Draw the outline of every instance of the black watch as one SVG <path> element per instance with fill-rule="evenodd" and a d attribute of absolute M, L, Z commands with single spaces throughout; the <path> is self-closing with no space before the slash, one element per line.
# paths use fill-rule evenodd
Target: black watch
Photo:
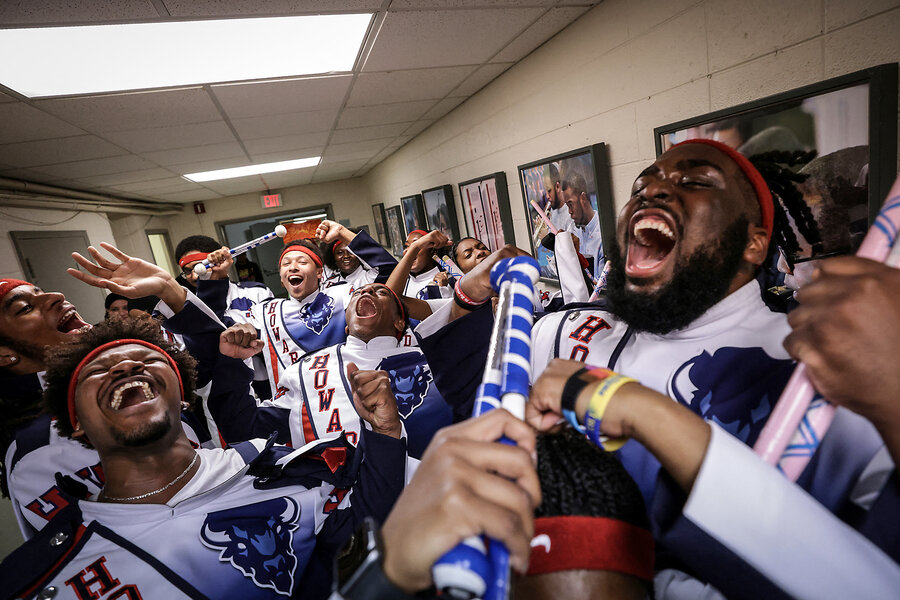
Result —
<path fill-rule="evenodd" d="M 374 520 L 370 517 L 366 517 L 361 525 L 340 550 L 335 561 L 335 580 L 336 594 L 331 596 L 351 600 L 382 600 L 411 598 L 387 579 L 382 569 L 383 547 L 381 537 Z"/>

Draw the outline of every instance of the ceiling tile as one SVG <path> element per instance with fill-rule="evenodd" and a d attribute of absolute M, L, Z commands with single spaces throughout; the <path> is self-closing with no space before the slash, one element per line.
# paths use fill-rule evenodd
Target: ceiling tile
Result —
<path fill-rule="evenodd" d="M 234 119 L 322 110 L 341 105 L 353 76 L 346 76 L 325 77 L 310 79 L 299 79 L 212 86 L 212 90 L 229 118 Z"/>
<path fill-rule="evenodd" d="M 158 18 L 159 14 L 147 0 L 106 0 L 99 2 L 88 0 L 4 0 L 0 5 L 0 21 L 4 26 L 35 23 L 48 24 L 92 23 L 108 21 L 137 20 Z"/>
<path fill-rule="evenodd" d="M 219 112 L 206 92 L 199 88 L 74 98 L 40 100 L 35 102 L 35 106 L 57 116 L 74 125 L 98 133 L 167 127 L 220 120 Z"/>
<path fill-rule="evenodd" d="M 100 175 L 132 171 L 154 167 L 152 163 L 134 155 L 121 156 L 53 165 L 43 166 L 40 170 L 50 175 L 62 178 L 69 178 L 73 179 L 87 177 L 94 175 Z"/>
<path fill-rule="evenodd" d="M 375 73 L 361 73 L 354 84 L 346 106 L 363 106 L 399 102 L 443 98 L 454 87 L 475 70 L 475 66 L 464 66 Z"/>
<path fill-rule="evenodd" d="M 311 157 L 320 156 L 324 151 L 322 147 L 310 149 L 286 150 L 272 153 L 262 154 L 255 156 L 253 162 L 256 164 L 263 164 Z M 306 167 L 298 170 L 312 169 L 314 167 Z"/>
<path fill-rule="evenodd" d="M 86 184 L 103 186 L 125 184 L 139 182 L 147 182 L 169 178 L 173 176 L 172 171 L 157 167 L 156 168 L 146 169 L 87 177 L 81 177 L 77 180 Z"/>
<path fill-rule="evenodd" d="M 434 120 L 441 118 L 467 99 L 466 97 L 456 97 L 454 98 L 445 98 L 438 103 L 423 115 L 423 119 Z"/>
<path fill-rule="evenodd" d="M 216 160 L 207 160 L 189 163 L 184 163 L 170 166 L 169 170 L 179 175 L 189 173 L 193 173 L 244 166 L 251 163 L 246 157 L 233 157 L 229 158 L 224 158 Z"/>
<path fill-rule="evenodd" d="M 585 6 L 573 7 L 553 8 L 545 14 L 536 22 L 531 25 L 525 32 L 518 36 L 507 46 L 490 60 L 498 62 L 518 61 L 548 40 L 589 9 Z"/>
<path fill-rule="evenodd" d="M 433 120 L 423 120 L 418 121 L 409 127 L 404 133 L 404 137 L 414 137 L 420 133 L 434 122 Z M 395 140 L 394 144 L 397 142 Z"/>
<path fill-rule="evenodd" d="M 0 144 L 82 135 L 84 131 L 23 102 L 8 102 L 0 104 Z"/>
<path fill-rule="evenodd" d="M 374 139 L 393 138 L 400 134 L 407 129 L 410 123 L 402 123 L 365 127 L 361 127 L 335 130 L 330 141 L 337 144 L 343 143 L 365 141 Z"/>
<path fill-rule="evenodd" d="M 267 189 L 274 190 L 305 185 L 311 182 L 314 173 L 314 169 L 304 169 L 302 170 L 263 174 L 259 177 L 265 182 Z"/>
<path fill-rule="evenodd" d="M 337 127 L 344 128 L 405 122 L 417 119 L 436 103 L 432 100 L 409 102 L 398 103 L 376 106 L 345 108 L 342 113 Z"/>
<path fill-rule="evenodd" d="M 459 65 L 477 65 L 485 62 L 524 29 L 544 11 L 540 8 L 512 9 L 460 10 L 417 12 L 389 12 L 365 65 L 365 71 L 381 71 Z M 465 32 L 464 43 L 460 42 L 457 32 Z"/>
<path fill-rule="evenodd" d="M 375 140 L 378 145 L 369 145 L 364 147 L 356 144 L 348 144 L 333 146 L 329 146 L 326 150 L 321 163 L 326 166 L 330 166 L 336 162 L 344 162 L 352 160 L 357 160 L 365 162 L 369 160 L 376 154 L 382 150 L 388 144 L 389 140 Z M 370 142 L 365 144 L 372 144 Z"/>
<path fill-rule="evenodd" d="M 165 0 L 165 5 L 171 16 L 217 16 L 278 15 L 315 14 L 334 12 L 366 12 L 379 10 L 382 0 L 268 0 L 264 2 L 257 0 L 230 0 L 226 2 L 219 0 Z"/>
<path fill-rule="evenodd" d="M 238 142 L 229 142 L 227 143 L 152 152 L 140 154 L 145 158 L 161 166 L 169 166 L 214 159 L 229 158 L 241 158 L 246 161 L 246 155 Z"/>
<path fill-rule="evenodd" d="M 390 10 L 405 9 L 444 8 L 454 7 L 465 8 L 491 8 L 525 6 L 551 6 L 557 4 L 558 0 L 392 0 Z"/>
<path fill-rule="evenodd" d="M 11 96 L 4 93 L 0 92 L 0 103 L 14 102 L 19 100 Z"/>
<path fill-rule="evenodd" d="M 42 183 L 48 183 L 53 182 L 54 186 L 62 178 L 36 170 L 30 169 L 20 169 L 8 169 L 0 170 L 0 176 L 18 180 Z"/>
<path fill-rule="evenodd" d="M 512 66 L 513 63 L 491 63 L 481 67 L 462 83 L 459 87 L 452 91 L 453 96 L 471 96 Z"/>
<path fill-rule="evenodd" d="M 248 140 L 278 137 L 287 135 L 312 133 L 331 130 L 338 113 L 337 109 L 329 110 L 315 111 L 233 120 L 232 124 L 242 140 Z"/>
<path fill-rule="evenodd" d="M 230 196 L 260 191 L 265 191 L 265 185 L 262 179 L 257 174 L 252 176 L 242 177 L 212 182 L 205 182 L 203 186 L 224 196 Z"/>
<path fill-rule="evenodd" d="M 249 140 L 244 143 L 245 147 L 253 159 L 260 155 L 284 151 L 300 150 L 305 149 L 319 150 L 324 147 L 328 140 L 329 132 L 318 132 L 310 134 L 301 134 L 290 136 L 285 136 L 255 140 Z"/>
<path fill-rule="evenodd" d="M 163 192 L 182 191 L 192 189 L 196 189 L 199 184 L 194 183 L 187 180 L 182 177 L 167 177 L 169 178 L 140 182 L 116 184 L 110 188 L 126 192 L 144 192 L 151 190 Z"/>
<path fill-rule="evenodd" d="M 146 129 L 106 133 L 103 137 L 133 152 L 138 153 L 220 143 L 234 140 L 234 135 L 225 122 L 220 120 L 214 122 L 191 124 L 169 127 L 157 127 Z"/>
<path fill-rule="evenodd" d="M 153 198 L 161 200 L 186 203 L 199 201 L 214 200 L 222 197 L 222 195 L 214 191 L 203 188 L 197 190 L 181 192 L 175 192 L 163 194 L 147 194 Z"/>
<path fill-rule="evenodd" d="M 124 154 L 123 150 L 95 136 L 83 135 L 79 136 L 0 145 L 0 160 L 8 164 L 18 167 L 36 166 L 71 162 L 72 158 L 89 159 L 114 156 Z"/>

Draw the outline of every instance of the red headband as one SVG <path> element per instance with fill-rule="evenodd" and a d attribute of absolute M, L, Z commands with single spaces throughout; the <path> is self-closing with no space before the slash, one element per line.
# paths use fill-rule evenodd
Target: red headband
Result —
<path fill-rule="evenodd" d="M 129 344 L 138 344 L 159 352 L 165 356 L 174 371 L 179 384 L 179 390 L 183 401 L 184 399 L 184 389 L 181 375 L 173 358 L 165 351 L 161 348 L 147 341 L 136 339 L 118 339 L 103 344 L 95 348 L 84 357 L 77 365 L 70 379 L 68 388 L 67 399 L 69 416 L 72 427 L 75 428 L 76 424 L 75 399 L 75 393 L 77 385 L 77 379 L 81 369 L 101 352 L 107 349 Z"/>
<path fill-rule="evenodd" d="M 654 542 L 650 531 L 613 518 L 580 516 L 556 516 L 535 519 L 535 536 L 532 540 L 532 548 L 527 576 L 575 569 L 616 571 L 632 575 L 645 580 L 652 580 L 654 573 Z"/>
<path fill-rule="evenodd" d="M 343 240 L 337 240 L 332 248 L 332 254 L 335 254 L 339 248 L 343 245 Z"/>
<path fill-rule="evenodd" d="M 194 253 L 186 255 L 179 260 L 179 266 L 183 268 L 189 263 L 199 261 L 206 260 L 208 256 L 208 253 Z"/>
<path fill-rule="evenodd" d="M 287 252 L 292 251 L 301 251 L 310 257 L 318 267 L 322 267 L 323 265 L 321 258 L 312 250 L 304 245 L 292 242 L 287 245 L 282 252 L 279 258 L 279 264 Z"/>
<path fill-rule="evenodd" d="M 32 283 L 21 280 L 15 279 L 0 279 L 0 301 L 13 289 L 20 286 L 30 286 L 34 287 Z"/>
<path fill-rule="evenodd" d="M 749 180 L 756 194 L 761 213 L 762 226 L 766 229 L 769 239 L 773 230 L 774 208 L 772 194 L 766 182 L 760 173 L 746 157 L 732 148 L 718 141 L 698 138 L 686 140 L 672 147 L 677 147 L 687 144 L 704 144 L 716 148 L 733 160 Z"/>
<path fill-rule="evenodd" d="M 424 231 L 420 229 L 415 229 L 408 234 L 411 235 L 415 233 L 421 234 L 423 236 L 428 235 L 428 232 Z"/>
<path fill-rule="evenodd" d="M 403 303 L 400 298 L 395 291 L 388 286 L 384 284 L 376 284 L 382 286 L 388 291 L 389 291 L 395 300 L 398 306 L 401 318 L 405 321 L 407 317 L 405 307 Z"/>

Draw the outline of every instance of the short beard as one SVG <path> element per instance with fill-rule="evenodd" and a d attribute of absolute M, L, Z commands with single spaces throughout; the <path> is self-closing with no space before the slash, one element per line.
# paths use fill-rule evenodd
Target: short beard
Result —
<path fill-rule="evenodd" d="M 113 431 L 113 436 L 116 442 L 122 446 L 127 447 L 139 447 L 151 444 L 164 438 L 172 430 L 172 422 L 169 414 L 165 414 L 163 419 L 143 424 L 142 426 L 132 431 L 124 432 L 117 430 Z"/>
<path fill-rule="evenodd" d="M 662 288 L 652 293 L 627 291 L 623 256 L 616 243 L 609 251 L 611 267 L 608 277 L 606 294 L 610 304 L 610 310 L 635 330 L 661 335 L 685 328 L 726 296 L 728 289 L 741 266 L 743 253 L 749 240 L 748 228 L 749 222 L 745 216 L 741 216 L 725 230 L 718 240 L 713 240 L 701 246 L 690 257 L 681 257 L 676 264 L 672 280 Z"/>

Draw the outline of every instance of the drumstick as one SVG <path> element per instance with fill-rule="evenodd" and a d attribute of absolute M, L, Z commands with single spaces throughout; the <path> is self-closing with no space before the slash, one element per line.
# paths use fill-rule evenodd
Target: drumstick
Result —
<path fill-rule="evenodd" d="M 491 336 L 484 376 L 476 396 L 473 417 L 500 407 L 523 419 L 530 386 L 531 364 L 531 332 L 534 308 L 532 301 L 535 284 L 539 277 L 539 264 L 531 256 L 499 260 L 491 271 L 491 284 L 500 295 Z M 509 575 L 509 554 L 503 544 L 490 540 L 487 550 L 481 538 L 473 536 L 444 555 L 434 566 L 432 572 L 435 586 L 453 598 L 478 597 L 487 600 L 500 600 L 508 597 Z M 504 437 L 501 442 L 512 443 Z"/>
<path fill-rule="evenodd" d="M 287 231 L 283 225 L 278 225 L 273 232 L 268 233 L 253 240 L 247 242 L 229 250 L 230 256 L 236 256 L 244 253 L 260 245 L 277 237 L 282 238 L 286 235 Z M 204 260 L 193 268 L 195 274 L 200 275 L 206 270 L 213 267 L 208 260 Z"/>
<path fill-rule="evenodd" d="M 754 446 L 754 450 L 767 462 L 778 466 L 793 482 L 797 479 L 817 449 L 834 416 L 835 408 L 816 392 L 805 373 L 805 367 L 801 362 L 794 372 Z M 900 224 L 900 176 L 891 189 L 877 217 L 867 233 L 856 255 L 862 257 L 884 262 L 890 266 L 897 266 L 896 261 L 900 254 L 900 245 L 897 241 Z"/>

